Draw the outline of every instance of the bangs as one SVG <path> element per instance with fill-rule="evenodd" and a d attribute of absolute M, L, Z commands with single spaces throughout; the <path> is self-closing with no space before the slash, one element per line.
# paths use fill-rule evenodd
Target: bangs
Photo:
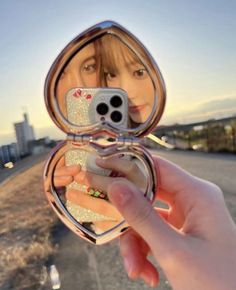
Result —
<path fill-rule="evenodd" d="M 115 72 L 119 71 L 119 65 L 123 63 L 128 64 L 133 63 L 137 63 L 142 64 L 142 63 L 136 55 L 123 43 L 117 38 L 112 35 L 108 35 L 102 38 L 102 48 L 101 52 L 102 60 L 102 65 L 103 67 L 111 72 Z"/>

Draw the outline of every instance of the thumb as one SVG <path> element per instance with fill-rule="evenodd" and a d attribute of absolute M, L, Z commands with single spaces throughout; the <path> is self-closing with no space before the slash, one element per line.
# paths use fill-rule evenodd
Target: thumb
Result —
<path fill-rule="evenodd" d="M 177 247 L 177 241 L 180 240 L 181 235 L 161 218 L 148 200 L 144 197 L 143 193 L 136 188 L 133 184 L 126 180 L 113 181 L 108 188 L 108 193 L 109 199 L 112 203 L 118 210 L 127 222 L 148 244 L 152 250 L 154 255 L 155 253 L 160 259 L 160 255 L 164 255 L 170 251 Z"/>

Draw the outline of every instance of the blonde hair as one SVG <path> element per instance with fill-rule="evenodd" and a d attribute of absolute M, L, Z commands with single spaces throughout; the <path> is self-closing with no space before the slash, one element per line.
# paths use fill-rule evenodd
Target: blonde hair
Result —
<path fill-rule="evenodd" d="M 107 86 L 106 79 L 106 70 L 110 72 L 116 73 L 119 69 L 119 64 L 123 62 L 128 63 L 126 64 L 133 63 L 138 63 L 142 65 L 143 65 L 141 61 L 133 51 L 120 40 L 120 39 L 113 35 L 104 35 L 100 40 L 101 44 L 100 45 L 100 54 L 101 56 L 100 71 L 99 75 L 101 79 L 100 80 L 102 85 Z"/>

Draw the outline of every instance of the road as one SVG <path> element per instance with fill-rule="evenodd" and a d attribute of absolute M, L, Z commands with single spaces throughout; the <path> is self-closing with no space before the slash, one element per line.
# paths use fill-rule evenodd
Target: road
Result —
<path fill-rule="evenodd" d="M 9 169 L 8 168 L 0 169 L 0 185 L 2 182 L 6 182 L 9 178 L 12 178 L 15 174 L 19 174 L 19 173 L 24 171 L 41 161 L 46 160 L 49 150 L 46 151 L 46 152 L 36 155 L 31 155 L 22 159 L 15 163 L 13 168 Z"/>
<path fill-rule="evenodd" d="M 61 290 L 79 289 L 100 290 L 108 290 L 137 289 L 135 290 L 151 289 L 141 281 L 130 281 L 124 271 L 122 261 L 119 254 L 118 241 L 113 241 L 112 243 L 102 246 L 95 246 L 91 245 L 79 238 L 74 234 L 69 231 L 66 227 L 60 224 L 55 235 L 55 239 L 58 243 L 59 249 L 59 254 L 52 259 L 51 263 L 55 264 L 59 272 L 61 281 Z M 236 222 L 236 155 L 216 154 L 210 154 L 197 152 L 181 151 L 169 151 L 161 150 L 154 153 L 176 163 L 183 168 L 200 177 L 218 184 L 224 192 L 227 204 Z M 157 289 L 164 290 L 171 289 L 162 274 L 160 285 Z"/>

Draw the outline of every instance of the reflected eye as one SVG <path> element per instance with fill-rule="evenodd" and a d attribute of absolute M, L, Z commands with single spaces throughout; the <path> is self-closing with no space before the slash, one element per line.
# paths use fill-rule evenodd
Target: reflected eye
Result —
<path fill-rule="evenodd" d="M 96 70 L 96 63 L 91 63 L 93 64 L 87 64 L 83 66 L 82 70 L 87 73 L 90 74 L 95 72 Z"/>
<path fill-rule="evenodd" d="M 137 78 L 142 79 L 146 78 L 147 74 L 147 73 L 146 69 L 137 69 L 139 70 L 135 70 L 133 73 L 133 75 Z"/>
<path fill-rule="evenodd" d="M 109 72 L 104 72 L 105 78 L 107 81 L 115 81 L 113 80 L 117 77 L 115 73 Z"/>

